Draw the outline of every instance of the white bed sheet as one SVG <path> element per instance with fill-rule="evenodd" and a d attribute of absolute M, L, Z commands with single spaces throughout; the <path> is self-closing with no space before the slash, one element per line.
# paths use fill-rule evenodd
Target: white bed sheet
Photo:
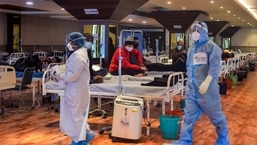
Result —
<path fill-rule="evenodd" d="M 152 86 L 142 86 L 141 83 L 147 83 L 154 80 L 154 77 L 161 77 L 164 73 L 158 73 L 160 74 L 155 74 L 150 76 L 138 77 L 136 77 L 125 75 L 122 76 L 122 94 L 127 95 L 141 97 L 154 97 L 156 98 L 165 95 L 166 89 L 166 87 Z M 90 84 L 90 93 L 91 95 L 116 96 L 120 94 L 119 89 L 119 76 L 108 76 L 108 79 L 105 79 L 103 83 L 100 83 Z M 45 85 L 48 91 L 48 93 L 52 93 L 53 91 L 50 90 L 55 90 L 54 92 L 59 92 L 63 95 L 63 89 L 65 88 L 60 87 L 57 82 L 51 81 L 53 82 L 46 82 Z M 170 73 L 171 72 L 167 72 L 165 73 Z"/>
<path fill-rule="evenodd" d="M 127 79 L 123 79 L 122 84 L 122 93 L 125 95 L 140 97 L 159 97 L 164 95 L 166 90 L 164 89 L 167 87 L 148 86 L 141 86 L 141 83 L 146 83 L 152 81 L 154 77 L 147 77 L 149 78 L 148 82 L 143 76 L 141 79 L 145 81 L 140 81 L 140 79 L 139 77 L 137 81 L 136 78 L 128 77 L 128 81 Z M 90 89 L 91 95 L 102 95 L 115 96 L 119 95 L 119 82 L 117 78 L 115 77 L 114 77 L 109 80 L 105 80 L 103 83 L 97 84 L 92 84 L 90 85 Z"/>

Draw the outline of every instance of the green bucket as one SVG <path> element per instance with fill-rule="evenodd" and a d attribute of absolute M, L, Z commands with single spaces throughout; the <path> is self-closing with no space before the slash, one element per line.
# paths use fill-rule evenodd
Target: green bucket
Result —
<path fill-rule="evenodd" d="M 163 116 L 159 116 L 160 126 L 159 126 L 161 133 L 163 139 L 169 139 L 167 140 L 177 139 L 178 137 L 180 125 L 180 117 L 178 116 L 173 116 L 161 115 Z"/>
<path fill-rule="evenodd" d="M 232 85 L 236 85 L 238 81 L 238 76 L 236 75 L 231 75 L 230 77 L 232 80 Z"/>

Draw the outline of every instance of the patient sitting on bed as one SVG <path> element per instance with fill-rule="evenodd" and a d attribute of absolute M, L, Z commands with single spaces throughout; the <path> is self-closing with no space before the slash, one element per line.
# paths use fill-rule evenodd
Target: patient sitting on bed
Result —
<path fill-rule="evenodd" d="M 109 68 L 109 72 L 113 75 L 119 75 L 119 61 L 121 58 L 121 74 L 124 75 L 138 76 L 139 77 L 144 75 L 147 70 L 147 69 L 143 64 L 142 56 L 140 51 L 139 50 L 134 48 L 134 41 L 133 37 L 129 36 L 128 36 L 124 44 L 121 48 L 116 49 L 116 50 L 113 55 Z"/>

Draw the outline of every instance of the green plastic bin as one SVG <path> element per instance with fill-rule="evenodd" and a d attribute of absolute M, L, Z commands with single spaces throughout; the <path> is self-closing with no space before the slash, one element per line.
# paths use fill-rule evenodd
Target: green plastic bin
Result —
<path fill-rule="evenodd" d="M 231 75 L 230 77 L 232 80 L 232 85 L 236 85 L 238 81 L 238 76 L 236 75 Z"/>
<path fill-rule="evenodd" d="M 162 115 L 163 116 L 159 116 L 159 118 L 160 126 L 159 126 L 161 133 L 163 139 L 174 140 L 172 139 L 177 139 L 178 137 L 180 125 L 180 117 L 178 116 Z"/>

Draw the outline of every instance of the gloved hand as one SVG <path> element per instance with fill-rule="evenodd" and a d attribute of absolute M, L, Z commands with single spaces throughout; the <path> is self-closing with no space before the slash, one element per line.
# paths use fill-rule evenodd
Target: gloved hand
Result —
<path fill-rule="evenodd" d="M 65 87 L 67 83 L 63 80 L 59 80 L 58 83 L 61 88 L 65 88 Z"/>
<path fill-rule="evenodd" d="M 205 94 L 208 88 L 210 83 L 212 80 L 212 76 L 208 75 L 206 78 L 199 87 L 199 90 L 200 94 Z"/>
<path fill-rule="evenodd" d="M 60 78 L 60 73 L 58 65 L 54 65 L 56 66 L 53 66 L 50 73 L 52 78 L 56 80 L 59 80 Z"/>
<path fill-rule="evenodd" d="M 52 67 L 52 76 L 53 78 L 58 80 L 62 79 L 61 75 L 65 73 L 65 69 L 66 69 L 65 65 L 56 65 Z"/>

